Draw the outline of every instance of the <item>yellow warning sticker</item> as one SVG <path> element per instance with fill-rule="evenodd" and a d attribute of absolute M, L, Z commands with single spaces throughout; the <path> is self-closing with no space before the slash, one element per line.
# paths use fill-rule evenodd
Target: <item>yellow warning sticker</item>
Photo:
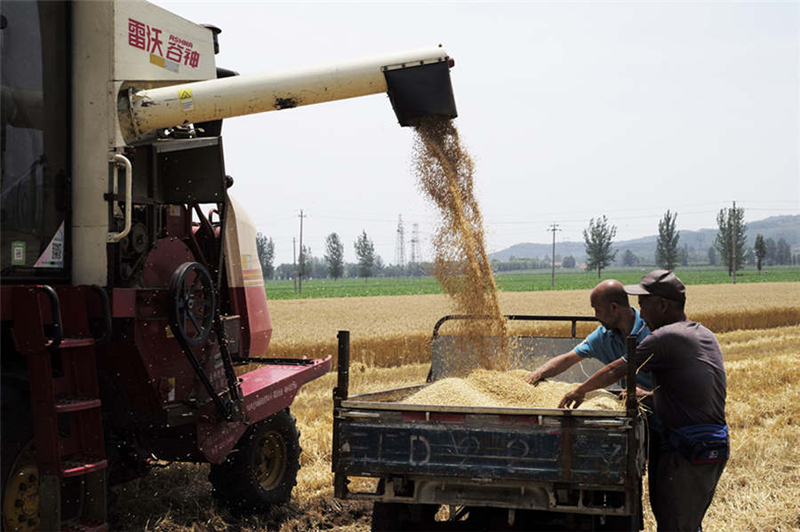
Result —
<path fill-rule="evenodd" d="M 185 88 L 179 90 L 179 97 L 181 105 L 182 111 L 186 112 L 194 110 L 194 103 L 191 89 Z"/>
<path fill-rule="evenodd" d="M 163 68 L 165 67 L 165 60 L 164 58 L 157 55 L 151 53 L 150 56 L 150 63 Z"/>

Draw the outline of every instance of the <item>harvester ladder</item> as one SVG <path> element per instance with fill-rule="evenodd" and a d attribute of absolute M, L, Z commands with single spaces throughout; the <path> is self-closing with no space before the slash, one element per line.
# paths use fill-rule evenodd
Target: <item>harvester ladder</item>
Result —
<path fill-rule="evenodd" d="M 104 314 L 108 311 L 107 296 L 99 287 L 63 287 L 57 292 L 49 286 L 27 286 L 18 288 L 14 294 L 14 338 L 19 351 L 27 357 L 36 459 L 39 470 L 40 529 L 67 532 L 102 532 L 108 530 L 106 511 L 106 460 L 96 358 L 96 340 L 91 335 L 87 305 L 100 299 Z M 62 480 L 80 476 L 82 500 L 78 517 L 62 522 L 61 493 Z M 110 327 L 110 315 L 105 323 Z"/>

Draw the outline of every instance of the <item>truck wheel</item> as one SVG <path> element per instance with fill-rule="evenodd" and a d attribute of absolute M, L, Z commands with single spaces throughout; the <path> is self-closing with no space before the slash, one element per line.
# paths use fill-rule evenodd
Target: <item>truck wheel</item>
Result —
<path fill-rule="evenodd" d="M 605 525 L 598 529 L 607 532 L 628 532 L 640 530 L 638 516 L 634 517 L 626 516 L 606 516 Z"/>
<path fill-rule="evenodd" d="M 439 509 L 439 505 L 410 505 L 402 503 L 394 503 L 374 502 L 371 526 L 371 532 L 406 531 L 428 531 L 435 527 L 435 516 Z"/>
<path fill-rule="evenodd" d="M 265 511 L 271 506 L 287 502 L 296 483 L 301 448 L 295 418 L 285 409 L 264 420 L 254 424 L 247 430 L 224 463 L 217 465 L 212 464 L 209 476 L 214 497 L 230 509 L 247 513 Z"/>
<path fill-rule="evenodd" d="M 405 519 L 402 518 L 404 513 L 404 505 L 400 503 L 391 503 L 375 502 L 373 506 L 371 529 L 372 532 L 385 532 L 397 530 L 404 530 Z"/>

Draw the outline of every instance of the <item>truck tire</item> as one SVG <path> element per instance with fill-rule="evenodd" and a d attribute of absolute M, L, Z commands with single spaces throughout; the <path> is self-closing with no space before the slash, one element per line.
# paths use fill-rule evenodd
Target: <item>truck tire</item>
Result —
<path fill-rule="evenodd" d="M 405 530 L 404 526 L 406 519 L 403 519 L 404 515 L 404 504 L 398 503 L 392 503 L 374 502 L 373 507 L 371 526 L 371 532 L 384 532 L 401 530 Z"/>
<path fill-rule="evenodd" d="M 295 418 L 285 409 L 266 419 L 252 425 L 244 434 L 226 460 L 220 465 L 211 464 L 209 479 L 212 484 L 212 495 L 223 505 L 236 512 L 253 513 L 266 511 L 272 506 L 287 502 L 296 483 L 301 449 Z"/>
<path fill-rule="evenodd" d="M 427 504 L 411 505 L 400 503 L 394 503 L 374 502 L 371 525 L 371 532 L 408 531 L 428 531 L 435 527 L 435 516 L 440 506 Z"/>
<path fill-rule="evenodd" d="M 605 525 L 598 529 L 604 532 L 629 532 L 641 530 L 638 516 L 633 517 L 629 516 L 607 516 L 606 519 Z"/>

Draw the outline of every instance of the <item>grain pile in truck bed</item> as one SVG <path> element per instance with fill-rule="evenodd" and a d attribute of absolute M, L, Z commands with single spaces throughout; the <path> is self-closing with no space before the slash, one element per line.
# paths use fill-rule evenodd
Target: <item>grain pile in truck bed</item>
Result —
<path fill-rule="evenodd" d="M 504 372 L 478 369 L 465 378 L 446 378 L 433 383 L 403 400 L 402 403 L 412 404 L 540 408 L 556 408 L 565 394 L 576 388 L 578 384 L 549 381 L 542 382 L 534 387 L 526 382 L 527 370 L 517 370 Z M 623 403 L 613 394 L 604 390 L 599 390 L 588 394 L 580 409 L 608 410 L 623 410 Z"/>

